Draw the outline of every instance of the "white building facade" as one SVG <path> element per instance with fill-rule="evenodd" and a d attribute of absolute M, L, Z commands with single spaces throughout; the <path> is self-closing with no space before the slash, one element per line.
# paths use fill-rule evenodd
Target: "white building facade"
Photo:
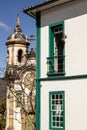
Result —
<path fill-rule="evenodd" d="M 87 18 L 87 1 L 85 0 L 52 0 L 24 9 L 24 12 L 32 17 L 36 18 L 37 36 L 37 59 L 36 82 L 36 118 L 36 130 L 86 130 L 87 128 L 87 104 L 86 100 L 87 96 L 87 62 L 86 58 L 87 52 L 87 38 L 86 34 L 87 24 L 86 26 Z"/>

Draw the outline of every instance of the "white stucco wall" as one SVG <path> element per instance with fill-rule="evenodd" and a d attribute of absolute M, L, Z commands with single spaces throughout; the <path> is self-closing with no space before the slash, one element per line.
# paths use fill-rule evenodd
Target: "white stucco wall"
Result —
<path fill-rule="evenodd" d="M 41 30 L 41 77 L 42 77 L 46 76 L 47 70 L 47 58 L 49 55 L 49 43 L 48 45 L 49 41 L 48 37 L 49 29 L 47 25 L 45 28 L 44 26 Z"/>
<path fill-rule="evenodd" d="M 87 130 L 87 101 L 86 103 L 87 95 L 87 79 L 78 79 L 74 80 L 66 80 L 54 81 L 42 82 L 41 85 L 42 86 L 41 89 L 41 130 L 49 130 L 49 92 L 54 91 L 65 91 L 65 130 Z"/>
<path fill-rule="evenodd" d="M 86 24 L 87 20 L 87 14 L 74 18 L 67 20 L 65 20 L 65 33 L 67 36 L 66 42 L 65 45 L 65 62 L 66 60 L 65 65 L 66 75 L 74 75 L 87 74 L 87 62 L 86 58 L 87 54 L 87 35 L 86 37 L 87 33 L 86 32 L 87 28 Z"/>
<path fill-rule="evenodd" d="M 87 40 L 86 36 L 87 24 L 86 25 L 87 19 L 87 1 L 85 0 L 81 1 L 82 0 L 78 1 L 74 1 L 70 3 L 53 8 L 42 12 L 41 17 L 41 77 L 46 77 L 47 69 L 47 59 L 46 59 L 49 55 L 49 24 L 52 24 L 57 23 L 64 20 L 65 35 L 67 35 L 67 37 L 65 41 L 65 69 L 66 75 L 75 75 L 86 74 L 87 72 L 87 62 L 86 57 L 87 53 L 86 48 L 87 50 Z"/>

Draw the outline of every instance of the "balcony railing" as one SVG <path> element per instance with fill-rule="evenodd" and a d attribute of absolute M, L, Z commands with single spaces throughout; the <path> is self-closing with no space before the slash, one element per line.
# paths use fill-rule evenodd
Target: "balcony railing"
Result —
<path fill-rule="evenodd" d="M 65 56 L 61 55 L 58 56 L 50 57 L 47 58 L 47 74 L 48 76 L 57 75 L 65 75 Z"/>

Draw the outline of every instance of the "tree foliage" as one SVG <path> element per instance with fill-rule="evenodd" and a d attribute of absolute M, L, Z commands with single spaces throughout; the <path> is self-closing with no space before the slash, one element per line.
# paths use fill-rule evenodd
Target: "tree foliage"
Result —
<path fill-rule="evenodd" d="M 6 99 L 4 99 L 0 104 L 0 129 L 5 128 L 6 124 L 6 117 L 5 119 L 6 115 Z"/>

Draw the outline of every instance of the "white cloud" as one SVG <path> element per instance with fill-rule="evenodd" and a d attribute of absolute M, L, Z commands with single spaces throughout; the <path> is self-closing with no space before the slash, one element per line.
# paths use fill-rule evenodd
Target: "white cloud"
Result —
<path fill-rule="evenodd" d="M 11 27 L 10 27 L 4 23 L 0 21 L 0 28 L 3 28 L 7 31 L 11 29 Z"/>

